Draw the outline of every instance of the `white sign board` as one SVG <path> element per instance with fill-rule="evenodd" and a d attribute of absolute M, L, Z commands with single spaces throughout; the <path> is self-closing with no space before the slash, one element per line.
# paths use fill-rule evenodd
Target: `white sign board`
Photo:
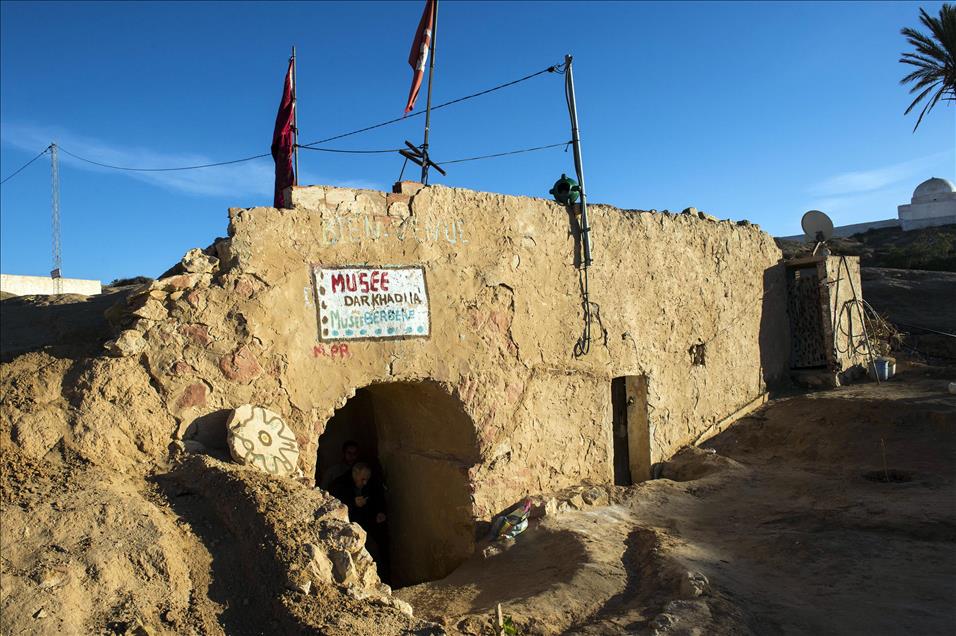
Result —
<path fill-rule="evenodd" d="M 402 267 L 351 267 L 329 268 L 314 266 L 313 270 L 315 282 L 320 341 L 327 341 L 430 337 L 430 314 L 424 268 L 420 266 Z"/>

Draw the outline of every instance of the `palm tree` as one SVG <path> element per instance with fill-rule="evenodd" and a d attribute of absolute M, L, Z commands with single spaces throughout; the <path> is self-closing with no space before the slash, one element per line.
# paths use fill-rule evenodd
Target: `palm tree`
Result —
<path fill-rule="evenodd" d="M 901 84 L 914 83 L 909 94 L 920 92 L 903 114 L 909 114 L 920 101 L 927 99 L 914 128 L 914 133 L 924 117 L 940 100 L 951 101 L 956 100 L 956 6 L 949 4 L 942 4 L 938 18 L 930 16 L 924 9 L 920 9 L 921 21 L 929 30 L 931 35 L 926 35 L 912 28 L 903 28 L 901 32 L 915 49 L 916 53 L 903 53 L 899 62 L 917 67 L 914 71 L 903 78 Z"/>

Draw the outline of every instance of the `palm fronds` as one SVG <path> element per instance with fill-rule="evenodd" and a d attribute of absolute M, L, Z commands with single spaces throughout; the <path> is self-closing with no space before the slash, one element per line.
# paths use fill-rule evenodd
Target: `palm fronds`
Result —
<path fill-rule="evenodd" d="M 920 8 L 920 21 L 930 31 L 928 35 L 909 27 L 901 29 L 901 34 L 905 36 L 909 44 L 915 48 L 915 52 L 903 53 L 899 61 L 917 68 L 900 80 L 901 84 L 913 83 L 909 94 L 918 93 L 904 114 L 909 114 L 921 101 L 925 101 L 914 128 L 914 133 L 925 115 L 940 101 L 956 101 L 956 6 L 949 4 L 943 4 L 938 17 L 930 16 L 924 9 Z"/>

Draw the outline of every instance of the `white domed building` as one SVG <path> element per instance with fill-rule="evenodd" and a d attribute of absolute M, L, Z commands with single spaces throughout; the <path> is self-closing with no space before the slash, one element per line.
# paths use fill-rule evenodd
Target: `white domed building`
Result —
<path fill-rule="evenodd" d="M 956 224 L 956 187 L 950 180 L 934 177 L 923 182 L 915 189 L 910 204 L 905 204 L 898 206 L 898 215 L 900 224 L 903 230 L 908 230 L 950 224 Z"/>

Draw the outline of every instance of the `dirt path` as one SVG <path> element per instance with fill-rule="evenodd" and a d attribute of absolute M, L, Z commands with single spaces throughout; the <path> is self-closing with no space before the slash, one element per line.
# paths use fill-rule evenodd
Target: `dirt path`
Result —
<path fill-rule="evenodd" d="M 946 393 L 946 375 L 912 371 L 885 385 L 867 384 L 775 401 L 699 449 L 686 450 L 665 467 L 665 477 L 627 490 L 622 504 L 554 515 L 519 537 L 513 548 L 489 560 L 474 558 L 444 580 L 398 591 L 422 616 L 438 620 L 454 633 L 487 633 L 494 606 L 500 601 L 524 634 L 693 633 L 948 633 L 956 621 L 956 399 Z"/>

